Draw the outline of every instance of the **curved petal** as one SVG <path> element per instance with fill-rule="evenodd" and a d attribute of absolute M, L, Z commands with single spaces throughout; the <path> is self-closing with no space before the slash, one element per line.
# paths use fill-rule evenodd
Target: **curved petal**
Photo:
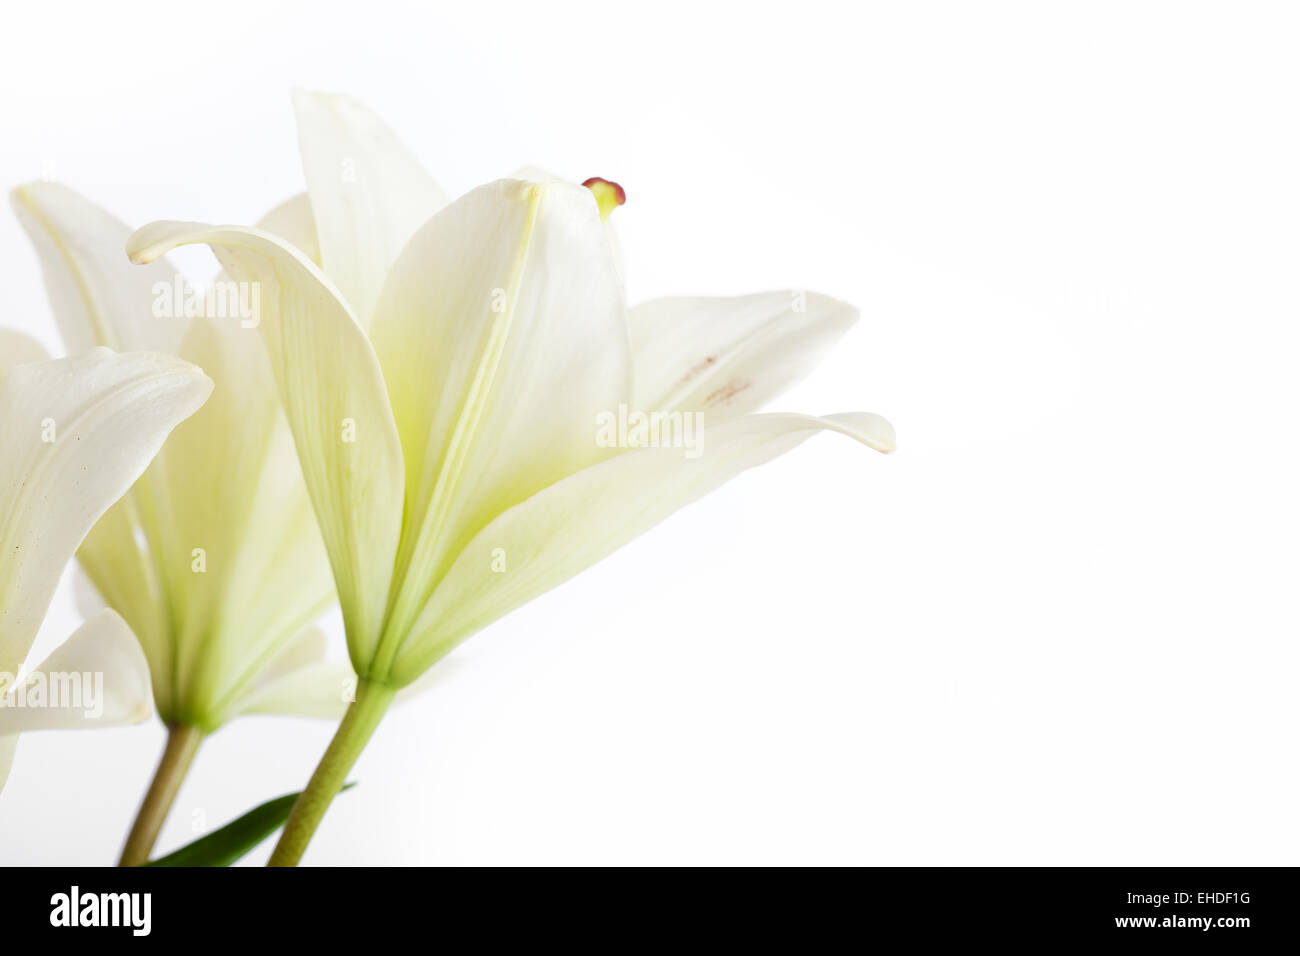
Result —
<path fill-rule="evenodd" d="M 37 183 L 14 190 L 11 201 L 38 253 L 58 324 L 67 349 L 75 355 L 97 344 L 113 348 L 148 348 L 175 355 L 192 321 L 184 315 L 188 292 L 176 272 L 160 261 L 142 269 L 131 264 L 124 247 L 131 230 L 106 211 L 67 187 L 50 183 Z M 108 601 L 129 621 L 158 675 L 171 674 L 171 646 L 167 624 L 168 597 L 149 551 L 160 547 L 163 529 L 156 519 L 156 511 L 169 511 L 166 483 L 151 481 L 155 466 L 92 527 L 78 552 L 79 562 Z M 161 678 L 154 687 L 160 708 L 166 707 L 173 688 Z M 153 315 L 156 305 L 163 305 L 161 317 Z"/>
<path fill-rule="evenodd" d="M 820 417 L 791 414 L 757 415 L 726 421 L 703 430 L 695 450 L 669 447 L 636 449 L 581 471 L 551 486 L 501 515 L 475 537 L 459 556 L 422 613 L 392 672 L 395 685 L 412 681 L 459 642 L 506 613 L 586 569 L 693 500 L 698 499 L 746 469 L 774 459 L 821 430 L 838 431 L 884 453 L 894 448 L 893 429 L 884 419 L 864 412 Z"/>
<path fill-rule="evenodd" d="M 12 366 L 48 360 L 49 355 L 40 343 L 26 335 L 12 330 L 0 329 L 0 372 Z"/>
<path fill-rule="evenodd" d="M 797 290 L 726 298 L 665 298 L 644 303 L 629 310 L 636 385 L 636 407 L 643 412 L 706 411 L 711 423 L 751 413 L 805 375 L 857 319 L 857 309 L 829 297 Z"/>
<path fill-rule="evenodd" d="M 256 224 L 257 228 L 278 236 L 299 250 L 316 265 L 321 265 L 321 250 L 309 193 L 303 192 L 285 201 L 270 211 Z"/>
<path fill-rule="evenodd" d="M 188 320 L 173 307 L 180 277 L 166 262 L 157 262 L 144 269 L 132 269 L 125 256 L 125 243 L 132 230 L 101 208 L 62 184 L 39 182 L 15 189 L 10 196 L 16 213 L 38 253 L 57 323 L 68 354 L 79 354 L 97 345 L 120 351 L 157 351 L 175 355 L 186 330 Z"/>
<path fill-rule="evenodd" d="M 587 189 L 566 185 L 501 181 L 476 189 L 449 206 L 415 235 L 394 267 L 376 310 L 371 336 L 384 371 L 406 459 L 406 519 L 397 568 L 400 583 L 384 641 L 399 640 L 457 549 L 497 514 L 556 481 L 611 454 L 596 442 L 596 416 L 630 400 L 630 358 L 621 285 L 594 198 Z"/>
<path fill-rule="evenodd" d="M 393 133 L 379 118 L 350 97 L 296 90 L 293 95 L 301 154 L 318 233 L 323 266 L 363 325 L 367 325 L 389 268 L 413 233 L 447 203 L 447 197 Z"/>
<path fill-rule="evenodd" d="M 41 664 L 27 673 L 0 703 L 0 735 L 40 730 L 83 729 L 128 725 L 144 721 L 153 713 L 149 668 L 141 648 L 123 618 L 107 608 L 83 624 Z M 40 697 L 35 697 L 39 685 Z"/>
<path fill-rule="evenodd" d="M 64 566 L 99 516 L 130 487 L 159 449 L 169 432 L 205 402 L 212 384 L 199 369 L 178 359 L 144 352 L 118 356 L 103 348 L 76 357 L 13 367 L 0 376 L 0 596 L 0 670 L 13 672 L 26 656 Z"/>
<path fill-rule="evenodd" d="M 161 222 L 146 226 L 132 236 L 127 249 L 133 261 L 150 262 L 178 244 L 207 243 L 228 273 L 237 280 L 259 283 L 262 334 L 334 575 L 354 660 L 369 660 L 384 613 L 402 521 L 403 471 L 402 452 L 378 361 L 365 334 L 328 279 L 301 252 L 268 233 L 243 227 Z"/>
<path fill-rule="evenodd" d="M 142 480 L 97 523 L 79 550 L 80 563 L 135 630 L 155 673 L 155 692 L 161 716 L 207 726 L 215 719 L 218 703 L 235 692 L 279 645 L 327 604 L 334 587 L 259 335 L 233 320 L 200 315 L 173 326 L 185 332 L 182 340 L 162 343 L 207 371 L 217 385 L 205 407 L 175 432 Z M 74 307 L 61 309 L 61 317 L 94 318 L 111 302 L 108 319 L 135 308 L 146 315 L 151 307 L 141 280 L 163 265 L 133 266 L 125 252 L 129 229 L 88 201 L 62 187 L 38 184 L 14 192 L 14 202 L 39 248 L 46 247 L 43 263 L 52 292 L 62 289 Z M 310 255 L 319 256 L 309 198 L 304 193 L 278 206 L 263 219 L 265 226 Z M 123 323 L 110 321 L 97 340 L 114 341 Z M 203 574 L 192 572 L 192 557 L 203 554 Z"/>

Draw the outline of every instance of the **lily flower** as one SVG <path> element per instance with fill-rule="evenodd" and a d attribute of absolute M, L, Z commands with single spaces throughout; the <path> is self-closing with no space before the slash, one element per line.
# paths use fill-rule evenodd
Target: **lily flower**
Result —
<path fill-rule="evenodd" d="M 148 661 L 157 713 L 170 731 L 162 761 L 122 860 L 124 864 L 144 862 L 201 740 L 238 714 L 257 711 L 339 717 L 350 695 L 351 669 L 321 664 L 325 637 L 310 625 L 334 601 L 332 578 L 264 348 L 255 329 L 260 290 L 219 277 L 203 294 L 162 261 L 144 269 L 131 265 L 124 252 L 131 229 L 75 192 L 55 183 L 36 183 L 14 191 L 13 206 L 38 252 L 58 325 L 70 353 L 101 344 L 119 351 L 148 350 L 181 357 L 202 367 L 216 384 L 210 402 L 172 435 L 135 487 L 94 526 L 77 556 L 98 595 L 132 627 Z M 292 228 L 301 197 L 273 211 L 263 225 L 302 243 Z"/>
<path fill-rule="evenodd" d="M 124 620 L 110 609 L 93 616 L 34 670 L 18 677 L 49 606 L 62 571 L 91 527 L 140 475 L 172 429 L 204 404 L 212 384 L 195 366 L 172 357 L 142 353 L 117 355 L 100 347 L 71 358 L 51 360 L 36 342 L 15 332 L 0 329 L 0 789 L 8 776 L 18 732 L 117 726 L 146 720 L 150 712 L 148 669 L 137 642 Z"/>
<path fill-rule="evenodd" d="M 735 298 L 669 298 L 626 308 L 619 264 L 606 220 L 625 195 L 614 183 L 503 180 L 481 187 L 445 206 L 437 187 L 380 121 L 348 98 L 299 93 L 295 105 L 320 259 L 260 228 L 160 221 L 140 229 L 127 244 L 132 260 L 147 264 L 180 244 L 207 243 L 230 275 L 262 284 L 262 331 L 335 576 L 359 692 L 330 748 L 292 814 L 271 864 L 293 864 L 393 696 L 476 631 L 598 561 L 689 502 L 822 431 L 837 432 L 884 453 L 894 448 L 893 430 L 882 417 L 866 414 L 751 414 L 809 369 L 857 317 L 852 306 L 812 293 L 778 292 Z M 653 422 L 703 423 L 693 447 L 661 439 Z"/>

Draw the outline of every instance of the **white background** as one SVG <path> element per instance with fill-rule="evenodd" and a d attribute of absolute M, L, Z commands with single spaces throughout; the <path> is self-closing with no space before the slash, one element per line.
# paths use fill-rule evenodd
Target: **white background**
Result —
<path fill-rule="evenodd" d="M 7 8 L 0 68 L 0 180 L 6 187 L 44 175 L 69 183 L 136 225 L 155 218 L 248 222 L 302 186 L 288 96 L 291 85 L 350 92 L 383 115 L 453 194 L 532 162 L 574 179 L 600 174 L 628 188 L 619 219 L 633 297 L 811 287 L 857 303 L 864 318 L 833 357 L 776 407 L 817 413 L 871 409 L 895 422 L 901 446 L 891 458 L 825 435 L 691 507 L 594 569 L 493 626 L 452 656 L 445 685 L 388 716 L 308 853 L 307 863 L 1295 864 L 1298 855 L 1297 637 L 1300 186 L 1300 34 L 1286 7 L 1261 4 L 642 4 L 258 3 L 19 4 Z M 162 744 L 157 722 L 134 729 L 26 736 L 0 803 L 0 859 L 7 863 L 111 863 Z M 206 743 L 161 841 L 163 850 L 305 781 L 332 731 L 325 723 L 246 717 Z M 0 221 L 3 319 L 57 345 L 34 255 L 11 216 Z M 76 621 L 65 585 L 36 653 L 63 639 Z M 178 262 L 209 275 L 207 252 L 189 249 Z"/>

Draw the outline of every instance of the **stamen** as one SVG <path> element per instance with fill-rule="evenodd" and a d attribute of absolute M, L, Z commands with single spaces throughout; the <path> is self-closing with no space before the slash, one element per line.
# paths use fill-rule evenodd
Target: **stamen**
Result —
<path fill-rule="evenodd" d="M 598 177 L 593 177 L 586 180 L 582 185 L 590 189 L 595 197 L 598 205 L 602 221 L 606 221 L 613 209 L 625 203 L 626 199 L 625 191 L 618 183 Z"/>

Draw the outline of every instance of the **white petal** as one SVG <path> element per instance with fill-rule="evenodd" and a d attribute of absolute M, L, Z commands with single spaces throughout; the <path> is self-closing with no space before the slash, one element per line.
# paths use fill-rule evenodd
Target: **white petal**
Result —
<path fill-rule="evenodd" d="M 594 198 L 587 189 L 568 185 L 501 181 L 474 190 L 445 209 L 416 234 L 396 264 L 376 310 L 371 336 L 383 367 L 405 455 L 407 499 L 403 542 L 397 563 L 402 589 L 394 604 L 388 632 L 399 641 L 455 552 L 494 516 L 546 486 L 613 453 L 597 444 L 597 416 L 630 400 L 630 358 L 621 285 Z"/>
<path fill-rule="evenodd" d="M 796 290 L 726 298 L 665 298 L 644 303 L 629 311 L 636 380 L 636 407 L 642 411 L 706 411 L 711 422 L 752 413 L 791 384 L 804 376 L 857 319 L 857 309 L 825 296 Z"/>
<path fill-rule="evenodd" d="M 73 571 L 73 598 L 76 609 L 84 621 L 96 615 L 108 607 L 107 603 L 93 581 L 81 566 L 77 564 Z"/>
<path fill-rule="evenodd" d="M 132 231 L 113 216 L 70 189 L 59 184 L 39 182 L 13 190 L 12 201 L 18 217 L 38 253 L 55 316 L 68 354 L 79 354 L 97 345 L 120 351 L 157 351 L 175 355 L 188 323 L 182 315 L 155 316 L 153 306 L 157 296 L 167 296 L 174 304 L 177 274 L 166 262 L 157 262 L 146 268 L 132 268 L 126 257 L 125 243 Z"/>
<path fill-rule="evenodd" d="M 180 711 L 162 715 L 208 729 L 220 726 L 269 661 L 333 600 L 334 588 L 326 554 L 301 474 L 289 428 L 280 409 L 266 351 L 257 332 L 233 320 L 197 318 L 181 348 L 182 357 L 204 368 L 215 382 L 214 394 L 199 412 L 176 429 L 147 475 L 153 488 L 166 488 L 158 499 L 158 565 L 168 570 L 169 652 L 151 660 L 156 674 L 167 674 Z"/>
<path fill-rule="evenodd" d="M 258 228 L 278 236 L 296 248 L 317 265 L 321 264 L 321 252 L 309 193 L 300 193 L 271 210 L 256 224 Z"/>
<path fill-rule="evenodd" d="M 158 496 L 151 486 L 152 466 L 140 480 L 97 521 L 77 551 L 79 573 L 85 572 L 85 588 L 77 588 L 78 602 L 84 619 L 107 605 L 118 611 L 128 622 L 158 678 L 153 686 L 160 713 L 168 713 L 173 689 L 169 675 L 173 674 L 171 633 L 169 620 L 170 602 L 163 580 L 150 549 L 158 547 L 161 532 L 155 520 L 150 522 L 152 544 L 139 520 L 144 512 L 156 517 Z M 87 589 L 94 590 L 94 595 L 84 594 Z"/>
<path fill-rule="evenodd" d="M 0 372 L 12 366 L 47 360 L 49 356 L 43 346 L 35 340 L 22 333 L 6 329 L 0 329 Z"/>
<path fill-rule="evenodd" d="M 644 448 L 627 452 L 568 477 L 501 515 L 479 533 L 458 557 L 422 614 L 393 672 L 395 683 L 410 682 L 457 643 L 504 614 L 591 566 L 686 504 L 708 493 L 744 470 L 775 458 L 822 430 L 838 431 L 880 451 L 893 450 L 893 430 L 884 419 L 863 412 L 819 418 L 792 414 L 755 415 L 723 422 L 699 434 L 698 457 L 690 458 L 685 448 Z"/>
<path fill-rule="evenodd" d="M 144 268 L 131 265 L 124 246 L 132 231 L 112 215 L 67 187 L 50 183 L 37 183 L 15 190 L 11 197 L 18 216 L 37 250 L 53 307 L 67 349 L 75 355 L 98 344 L 117 349 L 148 349 L 175 354 L 192 321 L 184 317 L 184 299 L 191 290 L 180 284 L 178 274 L 162 260 Z M 169 600 L 145 542 L 157 547 L 158 529 L 153 513 L 168 510 L 167 485 L 150 481 L 154 469 L 107 511 L 87 536 L 78 553 L 81 564 L 111 605 L 127 618 L 159 675 L 172 673 L 166 615 Z M 156 689 L 160 705 L 164 707 L 172 687 L 161 679 Z M 167 315 L 154 317 L 154 303 L 160 296 Z M 178 311 L 176 297 L 178 291 L 183 299 Z"/>
<path fill-rule="evenodd" d="M 327 636 L 320 627 L 313 625 L 299 632 L 281 648 L 279 652 L 260 673 L 258 683 L 259 687 L 281 679 L 297 671 L 324 661 L 328 644 Z"/>
<path fill-rule="evenodd" d="M 349 97 L 296 90 L 293 97 L 298 126 L 299 143 L 325 269 L 363 324 L 367 324 L 389 268 L 411 235 L 447 202 L 445 195 L 417 161 L 378 117 Z"/>
<path fill-rule="evenodd" d="M 325 661 L 326 641 L 324 633 L 317 628 L 311 628 L 290 644 L 264 673 L 258 683 L 237 706 L 240 714 L 277 714 L 339 719 L 346 710 L 356 686 L 356 675 L 347 663 Z"/>
<path fill-rule="evenodd" d="M 76 357 L 13 367 L 0 375 L 0 600 L 0 670 L 13 672 L 25 657 L 46 610 L 63 567 L 97 519 L 140 475 L 173 427 L 203 405 L 212 384 L 196 367 L 175 358 L 145 353 L 117 356 L 103 348 Z"/>
<path fill-rule="evenodd" d="M 149 669 L 141 648 L 123 618 L 107 608 L 82 625 L 40 665 L 28 672 L 19 683 L 28 685 L 25 695 L 15 686 L 0 705 L 0 735 L 40 730 L 83 729 L 128 725 L 144 721 L 153 713 Z M 31 683 L 36 678 L 44 684 L 40 706 L 35 705 Z"/>
<path fill-rule="evenodd" d="M 536 183 L 566 183 L 577 185 L 576 181 L 566 179 L 536 165 L 528 165 L 518 169 L 508 178 Z M 606 237 L 612 248 L 617 272 L 620 280 L 626 289 L 626 274 L 622 246 L 615 223 L 618 217 L 614 215 L 605 221 Z"/>
<path fill-rule="evenodd" d="M 168 345 L 208 372 L 217 387 L 203 409 L 178 429 L 137 486 L 98 522 L 79 551 L 82 565 L 136 632 L 156 674 L 155 691 L 163 717 L 208 726 L 221 723 L 223 705 L 256 677 L 256 669 L 329 601 L 334 588 L 286 423 L 279 409 L 275 382 L 258 335 L 232 317 L 198 317 L 183 323 L 184 339 Z M 82 315 L 95 315 L 98 301 L 112 301 L 125 310 L 127 295 L 137 295 L 137 309 L 148 314 L 151 302 L 138 280 L 156 267 L 133 266 L 124 249 L 130 231 L 96 206 L 63 188 L 39 184 L 14 194 L 38 240 L 60 249 L 112 250 L 85 264 L 86 256 L 53 255 L 45 261 L 48 280 L 82 299 Z M 309 199 L 303 193 L 270 211 L 263 223 L 310 255 L 316 242 Z M 193 556 L 203 554 L 204 573 L 191 572 Z"/>
<path fill-rule="evenodd" d="M 402 520 L 403 456 L 379 364 L 365 334 L 330 282 L 301 252 L 274 236 L 254 229 L 162 222 L 143 227 L 127 243 L 132 260 L 149 262 L 179 244 L 208 243 L 232 278 L 260 284 L 261 330 L 331 564 L 354 660 L 368 660 L 383 617 Z"/>
<path fill-rule="evenodd" d="M 98 344 L 121 350 L 146 348 L 175 354 L 191 322 L 175 309 L 175 291 L 187 292 L 175 272 L 163 260 L 143 268 L 131 265 L 124 246 L 132 231 L 104 210 L 67 187 L 50 183 L 35 183 L 15 190 L 11 197 L 18 216 L 38 252 L 51 302 L 67 350 L 76 355 Z M 171 648 L 164 615 L 169 600 L 143 542 L 152 535 L 157 545 L 156 522 L 145 521 L 157 509 L 167 510 L 166 487 L 151 487 L 148 476 L 104 513 L 78 551 L 81 564 L 112 605 L 127 618 L 159 674 L 171 674 Z M 166 296 L 172 317 L 153 316 L 155 294 Z M 160 705 L 164 705 L 173 688 L 161 679 L 157 688 Z"/>
<path fill-rule="evenodd" d="M 260 688 L 246 699 L 238 712 L 245 715 L 258 714 L 300 716 L 337 720 L 345 713 L 355 691 L 357 678 L 351 666 L 345 662 L 321 662 L 293 672 Z"/>

